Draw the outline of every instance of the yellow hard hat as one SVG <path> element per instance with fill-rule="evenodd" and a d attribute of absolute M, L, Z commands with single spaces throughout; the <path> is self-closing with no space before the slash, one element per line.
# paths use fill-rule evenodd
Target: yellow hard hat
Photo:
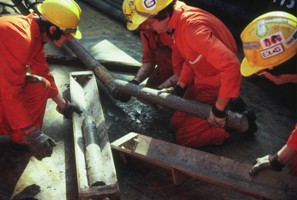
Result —
<path fill-rule="evenodd" d="M 127 29 L 133 31 L 131 30 L 136 30 L 138 28 L 139 24 L 133 24 L 132 21 L 132 17 L 135 13 L 135 8 L 134 1 L 136 0 L 123 0 L 122 8 L 124 16 L 125 16 L 127 25 Z M 145 21 L 148 18 L 142 17 L 144 18 L 140 21 L 142 21 L 141 23 Z"/>
<path fill-rule="evenodd" d="M 134 30 L 138 28 L 140 24 L 142 24 L 147 18 L 152 17 L 156 15 L 162 10 L 168 6 L 174 0 L 124 0 L 123 3 L 123 13 L 125 14 L 127 21 L 127 28 L 130 30 Z"/>
<path fill-rule="evenodd" d="M 296 53 L 297 49 L 297 18 L 292 14 L 281 11 L 274 11 L 262 15 L 253 20 L 243 31 L 240 36 L 243 44 L 243 50 L 245 57 L 242 61 L 240 71 L 243 76 L 249 76 L 260 72 L 263 70 L 275 67 L 288 60 L 293 57 Z"/>
<path fill-rule="evenodd" d="M 50 22 L 58 27 L 63 31 L 71 33 L 75 38 L 80 39 L 82 37 L 81 33 L 78 29 L 78 25 L 80 20 L 81 10 L 77 3 L 73 0 L 45 0 L 45 1 L 37 6 L 37 9 L 40 14 L 46 19 Z"/>

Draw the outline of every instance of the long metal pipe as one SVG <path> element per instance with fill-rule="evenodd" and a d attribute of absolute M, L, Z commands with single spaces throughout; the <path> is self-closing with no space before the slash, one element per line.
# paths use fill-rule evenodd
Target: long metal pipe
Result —
<path fill-rule="evenodd" d="M 201 118 L 205 119 L 208 117 L 210 110 L 210 105 L 194 101 L 187 100 L 167 93 L 162 93 L 158 90 L 153 89 L 149 88 L 142 88 L 126 81 L 119 80 L 114 78 L 102 64 L 98 61 L 76 41 L 74 39 L 66 44 L 78 57 L 86 66 L 88 68 L 93 71 L 99 79 L 105 86 L 113 97 L 118 91 L 146 100 L 149 102 L 154 103 L 180 111 L 195 115 Z M 245 132 L 248 128 L 248 122 L 245 116 L 238 113 L 228 112 L 227 126 L 236 130 L 240 132 Z"/>
<path fill-rule="evenodd" d="M 176 96 L 175 95 L 160 93 L 160 91 L 148 88 L 141 88 L 125 81 L 118 80 L 114 78 L 104 66 L 97 60 L 75 39 L 74 39 L 66 43 L 66 46 L 73 51 L 73 52 L 85 65 L 89 69 L 93 71 L 99 79 L 104 85 L 112 96 L 115 97 L 118 91 L 134 96 L 138 97 L 145 100 L 149 102 L 156 103 L 166 107 L 172 108 L 172 109 L 192 114 L 201 118 L 207 119 L 210 111 L 210 105 L 194 101 L 187 100 Z M 226 126 L 241 132 L 247 131 L 249 125 L 246 117 L 238 113 L 228 112 L 227 121 Z M 36 5 L 32 7 L 36 12 Z M 29 3 L 34 1 L 30 0 L 26 0 Z"/>

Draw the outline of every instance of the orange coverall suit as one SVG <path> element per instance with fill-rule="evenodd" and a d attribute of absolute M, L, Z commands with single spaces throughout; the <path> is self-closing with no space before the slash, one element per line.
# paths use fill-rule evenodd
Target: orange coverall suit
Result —
<path fill-rule="evenodd" d="M 156 63 L 157 66 L 149 78 L 146 85 L 147 87 L 156 88 L 174 74 L 180 75 L 183 59 L 180 54 L 177 53 L 176 48 L 174 44 L 171 36 L 165 33 L 158 34 L 154 32 L 142 32 L 140 33 L 143 46 L 143 50 L 142 63 Z"/>
<path fill-rule="evenodd" d="M 295 128 L 292 132 L 287 142 L 287 145 L 294 150 L 297 151 L 297 125 L 296 123 Z M 292 165 L 289 173 L 292 175 L 297 176 L 297 155 L 295 155 L 293 159 Z"/>
<path fill-rule="evenodd" d="M 59 93 L 53 77 L 49 70 L 44 53 L 44 49 L 41 37 L 41 32 L 33 14 L 29 14 L 28 16 L 6 16 L 0 17 L 0 83 L 0 134 L 9 134 L 11 140 L 18 143 L 25 143 L 22 139 L 24 133 L 21 129 L 34 125 L 39 128 L 41 128 L 45 112 L 47 99 L 55 96 Z M 32 74 L 40 76 L 40 79 L 28 79 L 26 73 L 29 65 Z"/>
<path fill-rule="evenodd" d="M 174 29 L 173 37 L 178 50 L 185 60 L 179 80 L 181 82 L 188 84 L 188 88 L 183 98 L 194 99 L 198 101 L 212 105 L 216 102 L 218 96 L 228 98 L 235 98 L 239 96 L 242 77 L 240 73 L 240 63 L 237 56 L 237 47 L 234 39 L 231 33 L 223 23 L 211 14 L 201 9 L 188 6 L 178 1 L 169 23 L 169 28 Z M 182 112 L 176 111 L 171 120 L 171 126 L 176 132 L 176 142 L 182 145 L 193 147 L 198 147 L 211 144 L 221 144 L 225 139 L 229 137 L 229 133 L 225 129 L 212 126 L 208 124 L 207 120 L 196 117 Z"/>

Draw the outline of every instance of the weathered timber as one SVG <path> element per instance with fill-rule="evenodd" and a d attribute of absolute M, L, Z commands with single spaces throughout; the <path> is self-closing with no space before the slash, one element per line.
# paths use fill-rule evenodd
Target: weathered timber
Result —
<path fill-rule="evenodd" d="M 80 107 L 84 112 L 80 115 L 74 114 L 72 119 L 73 123 L 74 144 L 78 189 L 79 199 L 84 200 L 92 198 L 95 199 L 101 199 L 107 197 L 111 199 L 120 199 L 120 192 L 118 186 L 116 173 L 107 131 L 104 116 L 100 102 L 98 89 L 95 75 L 90 71 L 85 71 L 83 72 L 74 72 L 70 73 L 70 93 L 72 102 Z M 88 136 L 84 137 L 83 132 Z"/>
<path fill-rule="evenodd" d="M 260 199 L 283 200 L 295 200 L 297 195 L 297 178 L 284 173 L 267 170 L 262 172 L 255 177 L 251 177 L 248 173 L 252 165 L 233 160 L 228 158 L 185 147 L 155 139 L 150 137 L 132 132 L 117 140 L 111 144 L 112 149 L 131 157 L 162 167 L 169 170 L 173 173 L 179 170 L 179 174 L 183 174 L 213 184 Z M 177 177 L 174 173 L 173 178 Z"/>

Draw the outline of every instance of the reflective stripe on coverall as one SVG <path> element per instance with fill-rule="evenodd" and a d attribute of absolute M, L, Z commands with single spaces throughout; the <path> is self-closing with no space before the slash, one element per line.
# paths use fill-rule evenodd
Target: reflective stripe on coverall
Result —
<path fill-rule="evenodd" d="M 38 24 L 34 18 L 34 14 L 32 13 L 27 16 L 4 16 L 0 18 L 0 31 L 1 35 L 0 40 L 0 108 L 0 133 L 11 135 L 13 140 L 17 140 L 25 134 L 20 130 L 34 124 L 37 127 L 41 128 L 42 123 L 44 116 L 45 107 L 47 98 L 53 97 L 57 95 L 58 91 L 52 75 L 49 70 L 44 53 L 44 49 Z M 26 80 L 27 66 L 29 66 L 32 74 L 44 77 L 47 87 L 44 88 L 43 84 L 28 83 Z"/>
<path fill-rule="evenodd" d="M 295 128 L 292 132 L 287 142 L 287 145 L 294 150 L 297 151 L 297 125 L 296 123 Z M 295 155 L 293 159 L 291 167 L 289 173 L 292 175 L 297 176 L 297 155 Z"/>
<path fill-rule="evenodd" d="M 185 60 L 179 80 L 179 81 L 189 85 L 188 89 L 183 98 L 194 99 L 212 105 L 216 102 L 218 96 L 226 98 L 235 98 L 239 96 L 241 82 L 240 65 L 237 55 L 237 47 L 234 39 L 231 33 L 224 24 L 211 14 L 201 9 L 188 6 L 181 2 L 177 2 L 177 5 L 169 23 L 169 27 L 174 29 L 173 37 L 177 48 Z M 220 144 L 229 137 L 229 133 L 224 129 L 210 126 L 206 120 L 184 113 L 176 111 L 171 120 L 171 126 L 176 132 L 176 140 L 179 144 L 192 147 L 198 147 L 211 144 Z"/>

